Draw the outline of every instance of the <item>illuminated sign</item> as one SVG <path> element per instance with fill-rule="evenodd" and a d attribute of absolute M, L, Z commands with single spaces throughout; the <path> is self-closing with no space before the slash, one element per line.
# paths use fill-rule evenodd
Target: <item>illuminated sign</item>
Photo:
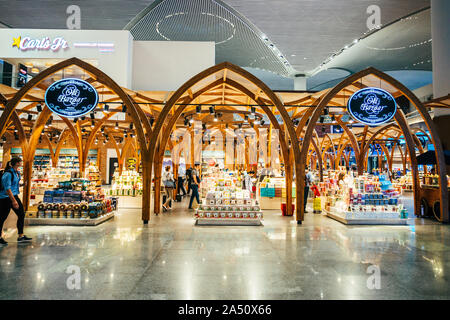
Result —
<path fill-rule="evenodd" d="M 54 83 L 46 90 L 45 97 L 45 104 L 55 113 L 64 117 L 74 118 L 82 116 L 94 110 L 98 102 L 98 94 L 95 88 L 89 83 L 83 80 L 74 78 L 66 78 Z"/>
<path fill-rule="evenodd" d="M 351 116 L 356 120 L 362 123 L 372 126 L 380 125 L 389 121 L 394 117 L 397 109 L 397 105 L 393 96 L 388 92 L 382 89 L 370 87 L 356 91 L 348 100 L 347 109 Z"/>
<path fill-rule="evenodd" d="M 53 51 L 55 52 L 61 49 L 67 49 L 69 46 L 67 41 L 62 37 L 58 37 L 51 39 L 48 37 L 44 37 L 40 39 L 33 39 L 29 37 L 22 37 L 20 36 L 16 38 L 13 38 L 13 42 L 12 47 L 17 47 L 19 50 L 24 51 L 36 50 Z"/>

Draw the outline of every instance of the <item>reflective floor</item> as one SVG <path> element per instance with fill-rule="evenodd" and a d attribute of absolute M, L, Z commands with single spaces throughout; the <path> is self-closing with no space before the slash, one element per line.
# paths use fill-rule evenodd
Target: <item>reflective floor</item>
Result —
<path fill-rule="evenodd" d="M 427 220 L 413 220 L 411 226 L 347 226 L 321 215 L 307 214 L 303 225 L 299 226 L 290 218 L 282 217 L 275 211 L 265 213 L 264 227 L 222 227 L 194 226 L 191 212 L 186 209 L 186 200 L 171 211 L 153 218 L 147 227 L 142 224 L 139 209 L 122 209 L 113 220 L 96 227 L 27 227 L 26 234 L 35 238 L 32 244 L 16 244 L 16 233 L 7 232 L 8 247 L 0 247 L 0 299 L 441 299 L 450 297 L 450 227 Z"/>

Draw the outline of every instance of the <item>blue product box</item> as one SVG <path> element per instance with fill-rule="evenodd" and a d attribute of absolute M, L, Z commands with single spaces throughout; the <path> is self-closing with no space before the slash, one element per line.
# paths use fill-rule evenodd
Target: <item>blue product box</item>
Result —
<path fill-rule="evenodd" d="M 44 194 L 43 202 L 46 203 L 52 203 L 53 201 L 53 197 L 51 196 L 45 196 Z"/>
<path fill-rule="evenodd" d="M 44 196 L 53 197 L 54 193 L 54 190 L 47 190 L 44 192 Z"/>
<path fill-rule="evenodd" d="M 62 203 L 63 197 L 53 197 L 53 203 Z"/>

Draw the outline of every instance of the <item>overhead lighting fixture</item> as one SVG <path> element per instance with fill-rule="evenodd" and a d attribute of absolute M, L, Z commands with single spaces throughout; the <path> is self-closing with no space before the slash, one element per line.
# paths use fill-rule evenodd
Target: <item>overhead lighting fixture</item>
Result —
<path fill-rule="evenodd" d="M 109 106 L 110 105 L 106 104 L 104 106 L 104 111 L 109 111 Z"/>
<path fill-rule="evenodd" d="M 217 122 L 218 121 L 217 114 L 215 114 L 214 117 L 214 122 Z"/>
<path fill-rule="evenodd" d="M 130 123 L 130 127 L 129 125 L 130 130 L 133 130 L 133 123 Z"/>
<path fill-rule="evenodd" d="M 92 120 L 95 120 L 95 112 L 91 112 L 93 113 L 90 113 L 90 116 Z"/>
<path fill-rule="evenodd" d="M 256 111 L 256 108 L 255 107 L 251 107 L 251 114 L 254 115 Z"/>
<path fill-rule="evenodd" d="M 196 113 L 201 113 L 201 109 L 202 109 L 200 105 L 199 105 L 197 106 L 196 107 Z"/>
<path fill-rule="evenodd" d="M 117 121 L 115 124 L 115 129 L 118 130 L 118 127 L 119 125 Z"/>
<path fill-rule="evenodd" d="M 32 121 L 33 117 L 31 114 L 28 114 L 28 118 L 27 116 L 28 121 Z"/>
<path fill-rule="evenodd" d="M 154 122 L 154 118 L 150 118 L 150 126 L 152 126 Z"/>
<path fill-rule="evenodd" d="M 265 120 L 261 120 L 260 123 L 262 125 L 266 124 L 265 123 Z"/>
<path fill-rule="evenodd" d="M 95 126 L 94 121 L 91 121 L 91 128 L 94 128 Z"/>
<path fill-rule="evenodd" d="M 125 104 L 122 104 L 122 112 L 124 112 L 124 114 L 127 110 L 127 108 Z"/>
<path fill-rule="evenodd" d="M 215 112 L 215 107 L 214 106 L 210 106 L 209 108 L 209 112 L 210 114 L 214 114 Z"/>
<path fill-rule="evenodd" d="M 37 104 L 36 108 L 38 112 L 42 112 L 42 108 L 41 104 Z"/>
<path fill-rule="evenodd" d="M 104 128 L 103 126 L 101 129 L 102 134 L 103 133 L 105 129 Z"/>
<path fill-rule="evenodd" d="M 75 123 L 77 123 L 78 119 L 79 118 L 74 118 L 73 121 Z"/>
<path fill-rule="evenodd" d="M 191 119 L 189 121 L 190 123 L 194 123 L 194 120 L 192 116 Z"/>

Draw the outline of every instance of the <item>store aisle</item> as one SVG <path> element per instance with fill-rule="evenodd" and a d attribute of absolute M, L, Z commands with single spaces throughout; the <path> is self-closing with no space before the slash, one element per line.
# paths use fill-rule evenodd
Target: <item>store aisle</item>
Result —
<path fill-rule="evenodd" d="M 447 275 L 450 271 L 449 227 L 428 221 L 411 226 L 358 226 L 348 227 L 321 215 L 307 214 L 304 224 L 299 226 L 289 218 L 280 216 L 277 211 L 265 212 L 264 227 L 223 227 L 193 226 L 192 212 L 185 209 L 185 202 L 175 204 L 173 210 L 152 218 L 148 226 L 141 224 L 139 209 L 121 209 L 114 220 L 95 227 L 29 227 L 26 232 L 36 240 L 31 244 L 17 244 L 13 235 L 8 246 L 0 248 L 0 299 L 283 299 L 415 299 L 448 298 L 450 294 L 450 284 Z M 381 289 L 367 289 L 368 269 L 372 264 L 379 268 L 381 276 Z M 80 288 L 76 288 L 76 275 L 73 270 L 80 270 Z"/>

